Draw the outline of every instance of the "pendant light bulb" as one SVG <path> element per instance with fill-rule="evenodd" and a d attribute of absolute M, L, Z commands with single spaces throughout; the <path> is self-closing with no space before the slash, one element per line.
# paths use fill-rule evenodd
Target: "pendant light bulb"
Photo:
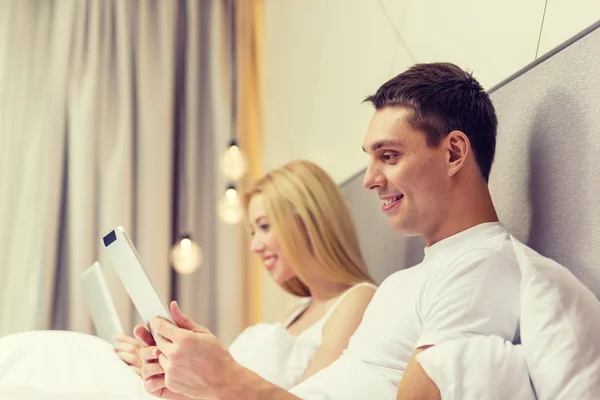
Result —
<path fill-rule="evenodd" d="M 170 260 L 173 267 L 179 274 L 190 274 L 194 272 L 202 265 L 203 259 L 203 252 L 199 245 L 192 241 L 189 235 L 184 235 L 181 239 L 172 246 L 170 254 Z"/>
<path fill-rule="evenodd" d="M 232 140 L 223 154 L 221 158 L 221 169 L 226 178 L 233 180 L 238 180 L 246 174 L 248 170 L 248 158 L 244 152 L 240 149 L 235 140 Z"/>
<path fill-rule="evenodd" d="M 243 209 L 237 192 L 234 186 L 230 185 L 226 191 L 224 195 L 219 202 L 218 207 L 218 213 L 219 217 L 224 223 L 229 224 L 236 224 L 240 222 L 243 216 Z"/>

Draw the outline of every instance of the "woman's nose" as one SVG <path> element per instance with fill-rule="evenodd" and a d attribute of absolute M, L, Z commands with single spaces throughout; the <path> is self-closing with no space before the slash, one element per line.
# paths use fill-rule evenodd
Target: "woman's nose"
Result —
<path fill-rule="evenodd" d="M 265 246 L 263 241 L 257 236 L 259 235 L 255 235 L 252 237 L 251 244 L 251 251 L 254 253 L 258 254 L 264 251 Z"/>

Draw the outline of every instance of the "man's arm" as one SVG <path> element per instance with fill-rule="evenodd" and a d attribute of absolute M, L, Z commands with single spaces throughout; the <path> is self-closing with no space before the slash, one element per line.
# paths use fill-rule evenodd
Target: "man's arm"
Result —
<path fill-rule="evenodd" d="M 407 366 L 398 388 L 397 400 L 441 400 L 441 395 L 436 385 L 429 377 L 416 359 L 417 355 L 431 346 L 423 346 L 423 347 L 416 349 Z"/>
<path fill-rule="evenodd" d="M 232 384 L 225 388 L 217 398 L 224 400 L 301 400 L 287 391 L 270 383 L 262 378 L 252 371 L 239 365 L 233 379 L 231 380 Z"/>

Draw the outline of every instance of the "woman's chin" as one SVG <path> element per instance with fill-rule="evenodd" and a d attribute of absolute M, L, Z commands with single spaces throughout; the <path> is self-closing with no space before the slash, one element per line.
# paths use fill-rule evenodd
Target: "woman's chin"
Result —
<path fill-rule="evenodd" d="M 267 268 L 266 270 L 267 272 L 276 283 L 280 283 L 279 280 L 279 276 L 282 274 L 279 274 L 279 272 L 276 266 L 272 267 L 274 268 Z"/>
<path fill-rule="evenodd" d="M 278 274 L 274 273 L 276 274 L 271 274 L 272 278 L 276 284 L 277 284 L 280 286 L 284 284 L 288 279 L 284 279 L 286 278 L 280 275 L 282 274 Z"/>
<path fill-rule="evenodd" d="M 294 277 L 293 276 L 293 275 L 283 273 L 276 268 L 267 272 L 271 273 L 270 274 L 275 283 L 279 285 L 280 286 L 284 284 Z"/>

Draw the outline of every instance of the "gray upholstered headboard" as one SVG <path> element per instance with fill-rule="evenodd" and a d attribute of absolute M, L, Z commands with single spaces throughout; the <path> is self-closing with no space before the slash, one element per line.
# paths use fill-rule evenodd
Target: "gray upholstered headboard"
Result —
<path fill-rule="evenodd" d="M 599 22 L 489 91 L 499 117 L 499 126 L 496 159 L 490 179 L 490 187 L 501 221 L 510 232 L 542 254 L 557 260 L 568 268 L 600 298 L 600 26 Z M 401 237 L 388 226 L 377 197 L 362 188 L 363 171 L 342 184 L 341 189 L 349 201 L 359 232 L 362 249 L 372 274 L 379 282 L 395 271 L 415 265 L 423 258 L 423 243 L 418 239 Z"/>

